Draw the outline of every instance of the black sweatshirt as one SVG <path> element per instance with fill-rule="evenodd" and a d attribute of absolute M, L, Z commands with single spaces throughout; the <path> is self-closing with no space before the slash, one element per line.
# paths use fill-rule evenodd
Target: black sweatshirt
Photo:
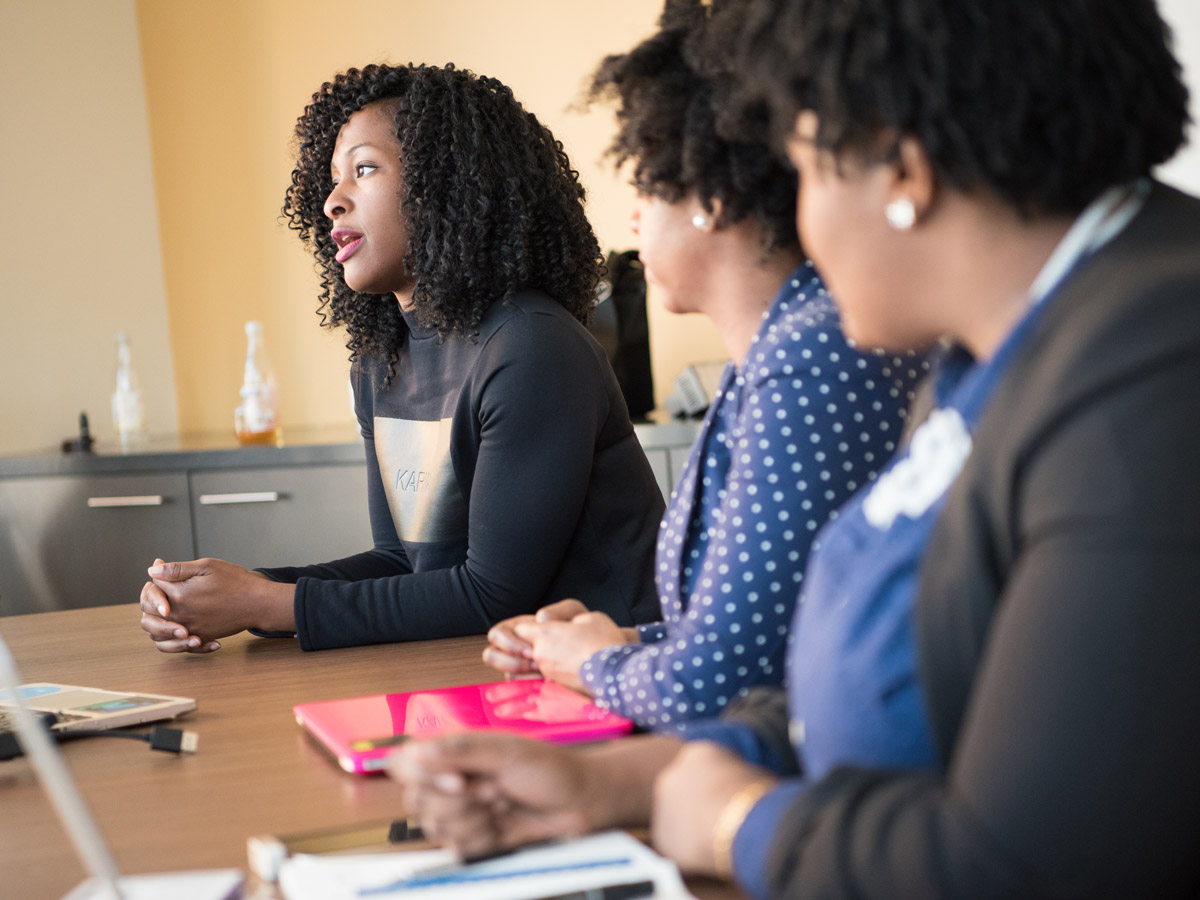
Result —
<path fill-rule="evenodd" d="M 529 292 L 490 307 L 474 336 L 442 339 L 407 316 L 409 328 L 391 383 L 385 387 L 386 360 L 363 359 L 352 368 L 357 414 L 365 443 L 374 549 L 323 565 L 260 570 L 275 580 L 296 583 L 294 609 L 300 646 L 311 649 L 482 633 L 495 622 L 566 597 L 575 597 L 624 626 L 658 620 L 659 607 L 652 580 L 654 544 L 664 502 L 634 431 L 620 390 L 602 348 L 562 306 L 540 293 Z"/>

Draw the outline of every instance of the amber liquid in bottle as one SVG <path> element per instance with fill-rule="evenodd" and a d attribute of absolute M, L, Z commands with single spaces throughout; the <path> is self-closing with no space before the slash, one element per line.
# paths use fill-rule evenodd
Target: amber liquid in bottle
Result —
<path fill-rule="evenodd" d="M 281 433 L 278 424 L 278 400 L 275 380 L 267 358 L 262 337 L 261 322 L 246 322 L 247 352 L 243 383 L 239 393 L 242 401 L 235 409 L 235 435 L 241 445 L 278 445 L 281 441 Z"/>

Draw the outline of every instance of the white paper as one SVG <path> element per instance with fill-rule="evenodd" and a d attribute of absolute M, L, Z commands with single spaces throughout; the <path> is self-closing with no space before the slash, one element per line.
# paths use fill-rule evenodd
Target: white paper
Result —
<path fill-rule="evenodd" d="M 630 882 L 651 881 L 656 885 L 653 897 L 662 900 L 695 900 L 687 891 L 675 865 L 623 831 L 612 831 L 588 837 L 532 848 L 457 869 L 452 876 L 462 879 L 443 884 L 406 887 L 380 893 L 373 891 L 454 860 L 448 850 L 438 850 L 359 855 L 296 855 L 285 862 L 280 870 L 279 885 L 287 900 L 383 900 L 395 897 L 419 897 L 423 900 L 446 900 L 468 896 L 475 900 L 524 900 Z"/>
<path fill-rule="evenodd" d="M 220 869 L 121 876 L 118 880 L 118 885 L 124 900 L 232 900 L 241 896 L 241 888 L 244 879 L 242 871 L 234 869 Z M 108 900 L 114 896 L 106 884 L 94 878 L 82 882 L 62 900 Z"/>

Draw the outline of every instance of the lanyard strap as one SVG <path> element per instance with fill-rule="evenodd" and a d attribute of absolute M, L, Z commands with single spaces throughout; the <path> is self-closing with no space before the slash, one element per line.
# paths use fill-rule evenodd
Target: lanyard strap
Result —
<path fill-rule="evenodd" d="M 1107 190 L 1091 203 L 1076 220 L 1050 256 L 1030 288 L 1031 305 L 1039 304 L 1056 289 L 1060 283 L 1080 260 L 1094 252 L 1117 235 L 1140 210 L 1150 192 L 1151 181 L 1143 178 L 1130 185 L 1117 186 Z"/>

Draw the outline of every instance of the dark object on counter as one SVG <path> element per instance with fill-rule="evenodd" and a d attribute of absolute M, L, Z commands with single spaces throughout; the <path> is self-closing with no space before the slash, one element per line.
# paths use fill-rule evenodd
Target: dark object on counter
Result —
<path fill-rule="evenodd" d="M 78 452 L 91 452 L 95 442 L 90 433 L 88 419 L 86 412 L 81 412 L 79 418 L 79 436 L 75 438 L 68 438 L 62 442 L 62 449 L 63 453 Z"/>
<path fill-rule="evenodd" d="M 606 261 L 606 273 L 598 287 L 598 301 L 589 330 L 604 348 L 615 373 L 631 417 L 635 419 L 644 418 L 655 405 L 650 355 L 649 332 L 644 271 L 636 250 L 621 251 L 609 251 Z"/>

